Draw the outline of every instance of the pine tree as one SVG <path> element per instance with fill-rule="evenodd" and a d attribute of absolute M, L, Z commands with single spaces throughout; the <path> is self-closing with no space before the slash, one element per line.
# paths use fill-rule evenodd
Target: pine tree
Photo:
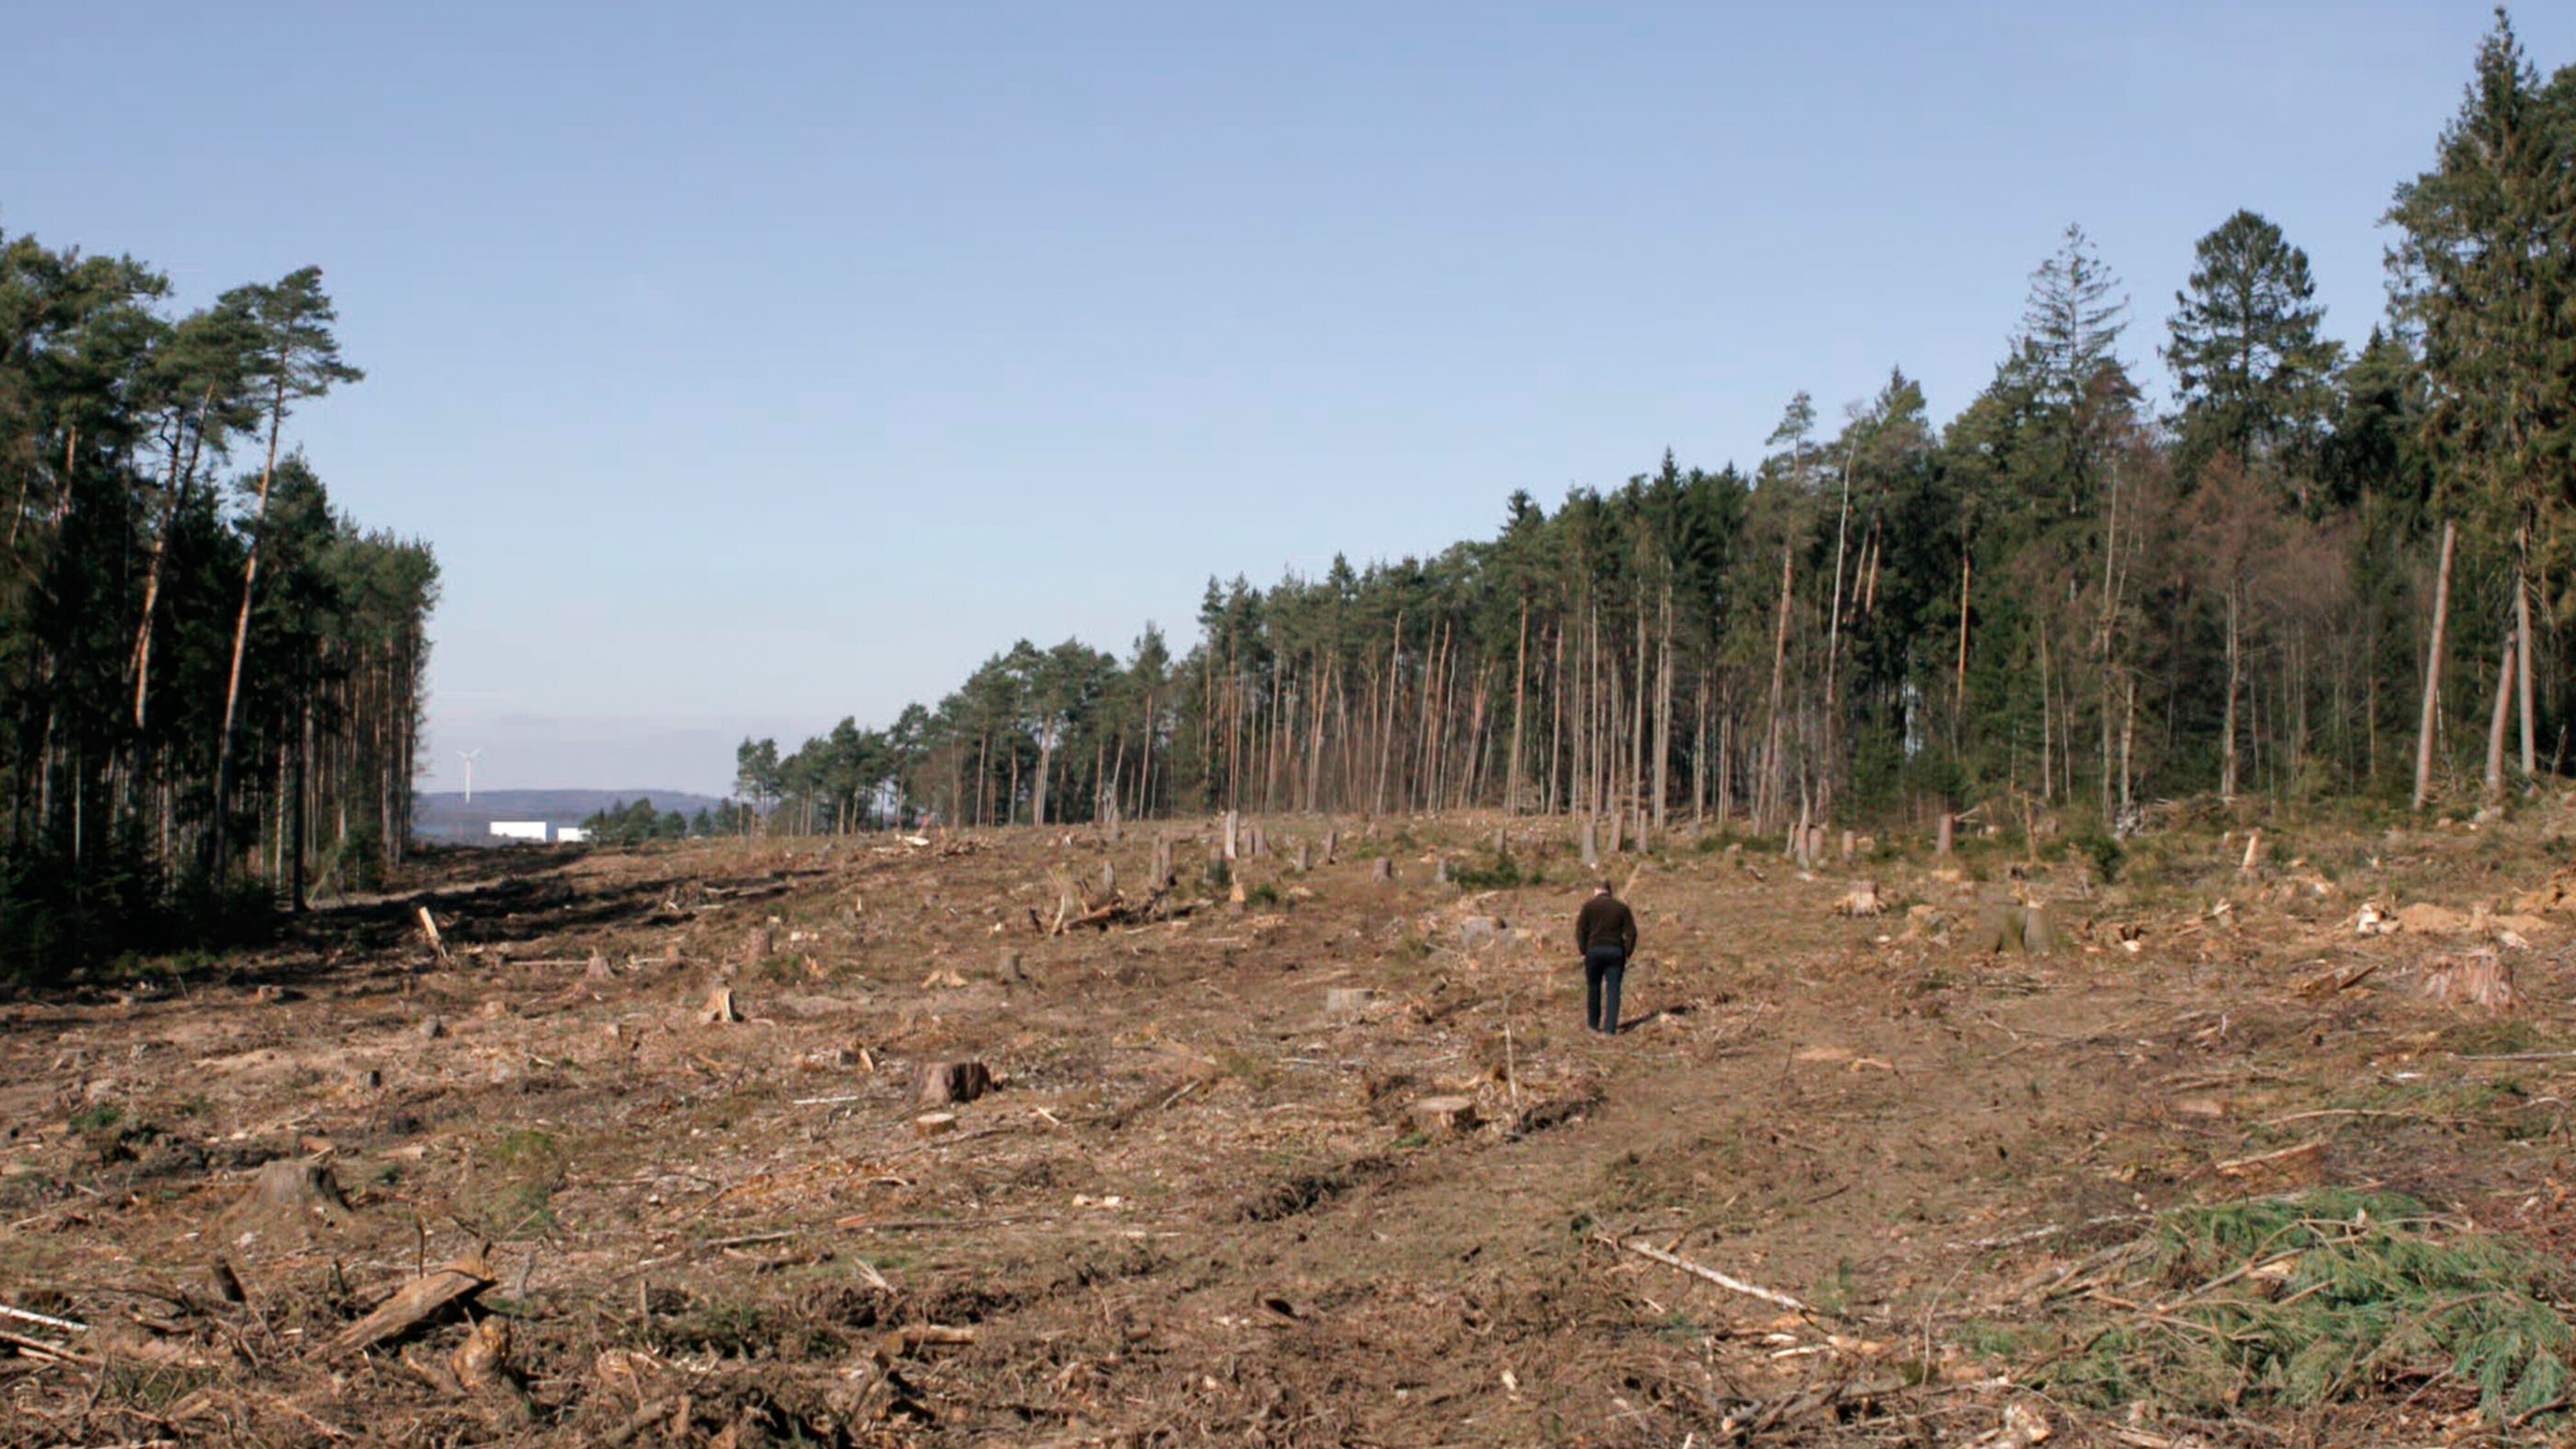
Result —
<path fill-rule="evenodd" d="M 2305 253 L 2286 242 L 2275 223 L 2242 209 L 2198 241 L 2187 290 L 2178 292 L 2164 356 L 2174 371 L 2180 400 L 2181 464 L 2188 473 L 2219 449 L 2230 452 L 2247 467 L 2277 476 L 2303 510 L 2314 504 L 2310 474 L 2333 396 L 2331 378 L 2341 358 L 2338 345 L 2318 334 L 2322 319 Z"/>

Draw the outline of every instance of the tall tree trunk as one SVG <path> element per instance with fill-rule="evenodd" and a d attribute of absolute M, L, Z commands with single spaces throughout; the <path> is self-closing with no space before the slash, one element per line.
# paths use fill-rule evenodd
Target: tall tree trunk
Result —
<path fill-rule="evenodd" d="M 1517 814 L 1522 811 L 1522 781 L 1527 670 L 1528 624 L 1529 605 L 1525 597 L 1520 604 L 1514 685 L 1513 716 L 1505 802 L 1506 813 Z"/>
<path fill-rule="evenodd" d="M 1629 835 L 1637 839 L 1642 850 L 1646 819 L 1644 795 L 1645 770 L 1646 720 L 1649 713 L 1648 678 L 1648 637 L 1644 597 L 1641 589 L 1635 604 L 1633 624 L 1635 632 L 1635 671 L 1629 696 L 1630 742 L 1626 796 L 1630 822 Z"/>
<path fill-rule="evenodd" d="M 2519 713 L 2520 773 L 2527 783 L 2536 773 L 2533 685 L 2533 653 L 2530 611 L 2530 589 L 2525 568 L 2518 562 L 2514 581 L 2515 599 L 2516 666 Z"/>
<path fill-rule="evenodd" d="M 2220 797 L 2223 802 L 2234 800 L 2239 784 L 2238 744 L 2238 704 L 2242 666 L 2239 599 L 2236 587 L 2232 582 L 2225 593 L 2226 615 L 2225 637 L 2226 685 L 2223 732 Z"/>
<path fill-rule="evenodd" d="M 249 539 L 219 735 L 209 870 L 216 892 L 221 893 L 227 871 L 227 818 L 229 814 L 238 705 L 247 636 L 253 610 L 264 529 L 264 518 L 274 474 L 283 418 L 283 377 L 273 391 L 265 460 L 250 522 Z"/>
<path fill-rule="evenodd" d="M 1755 804 L 1757 830 L 1768 830 L 1773 823 L 1773 811 L 1782 804 L 1785 779 L 1781 757 L 1782 702 L 1785 685 L 1785 654 L 1792 581 L 1792 547 L 1784 542 L 1781 587 L 1778 605 L 1774 657 L 1768 704 L 1762 780 Z"/>
<path fill-rule="evenodd" d="M 2504 796 L 2507 728 L 2514 692 L 2516 654 L 2514 630 L 2507 628 L 2501 646 L 2496 692 L 2488 735 L 2484 777 L 2484 798 L 2489 807 L 2500 803 Z"/>
<path fill-rule="evenodd" d="M 2447 617 L 2447 607 L 2456 534 L 2455 524 L 2445 521 L 2440 549 L 2431 637 L 2427 654 L 2416 756 L 2412 808 L 2422 811 L 2430 789 L 2435 734 L 2439 711 L 2440 685 Z"/>
<path fill-rule="evenodd" d="M 1833 783 L 1839 771 L 1838 664 L 1839 642 L 1854 448 L 1847 446 L 1837 521 L 1835 562 L 1829 603 L 1828 640 L 1820 753 L 1822 760 L 1819 777 L 1818 815 L 1830 817 Z"/>
<path fill-rule="evenodd" d="M 1672 701 L 1672 584 L 1667 575 L 1661 595 L 1657 675 L 1656 716 L 1654 731 L 1651 827 L 1654 837 L 1660 838 L 1666 829 L 1667 819 Z"/>

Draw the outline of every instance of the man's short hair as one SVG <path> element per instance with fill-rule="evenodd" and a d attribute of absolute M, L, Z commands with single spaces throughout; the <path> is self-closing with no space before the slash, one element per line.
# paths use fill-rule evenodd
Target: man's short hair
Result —
<path fill-rule="evenodd" d="M 1602 894 L 1612 894 L 1614 890 L 1613 882 L 1605 877 L 1596 882 L 1596 892 Z"/>

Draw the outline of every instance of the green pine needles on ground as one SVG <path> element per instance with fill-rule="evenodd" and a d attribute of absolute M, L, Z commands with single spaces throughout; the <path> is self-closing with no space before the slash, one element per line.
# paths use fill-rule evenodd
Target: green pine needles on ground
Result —
<path fill-rule="evenodd" d="M 2556 1304 L 2568 1265 L 2493 1235 L 2448 1225 L 2405 1196 L 2325 1189 L 2299 1196 L 2176 1209 L 2161 1215 L 2133 1271 L 2129 1294 L 2141 1307 L 2069 1341 L 2033 1380 L 2054 1393 L 2103 1408 L 2141 1400 L 2189 1413 L 2221 1415 L 2262 1405 L 2301 1410 L 2357 1400 L 2382 1387 L 2452 1382 L 2474 1390 L 2484 1413 L 2500 1425 L 2519 1426 L 2566 1410 L 2576 1332 Z"/>

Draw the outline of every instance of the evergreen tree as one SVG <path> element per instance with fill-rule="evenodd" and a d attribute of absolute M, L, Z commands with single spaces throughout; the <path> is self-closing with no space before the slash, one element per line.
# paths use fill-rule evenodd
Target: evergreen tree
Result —
<path fill-rule="evenodd" d="M 2277 476 L 2303 510 L 2315 503 L 2310 476 L 2333 398 L 2332 377 L 2340 361 L 2340 347 L 2318 333 L 2324 310 L 2316 304 L 2306 254 L 2286 242 L 2276 224 L 2253 212 L 2241 209 L 2198 241 L 2188 287 L 2177 295 L 2164 356 L 2174 372 L 2180 401 L 2181 464 L 2188 473 L 2219 449 L 2229 451 L 2245 465 Z"/>

